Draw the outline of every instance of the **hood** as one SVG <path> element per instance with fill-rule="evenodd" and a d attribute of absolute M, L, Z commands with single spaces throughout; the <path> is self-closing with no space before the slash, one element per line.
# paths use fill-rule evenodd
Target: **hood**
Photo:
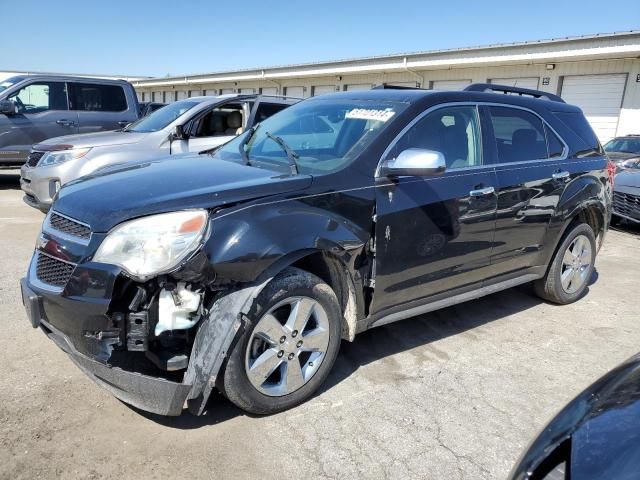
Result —
<path fill-rule="evenodd" d="M 625 160 L 636 157 L 640 159 L 640 153 L 618 152 L 607 152 L 606 154 L 609 159 L 617 163 L 617 162 Z"/>
<path fill-rule="evenodd" d="M 194 208 L 213 208 L 304 189 L 311 185 L 312 177 L 303 175 L 290 176 L 272 171 L 221 160 L 215 160 L 206 155 L 194 155 L 175 158 L 171 157 L 145 162 L 124 165 L 81 178 L 64 186 L 60 191 L 52 209 L 67 216 L 89 224 L 94 232 L 107 232 L 117 224 L 130 219 L 151 214 Z"/>
<path fill-rule="evenodd" d="M 614 186 L 620 186 L 640 188 L 640 168 L 631 168 L 622 170 L 615 176 Z"/>
<path fill-rule="evenodd" d="M 120 145 L 137 143 L 149 135 L 148 133 L 136 132 L 110 131 L 106 132 L 102 132 L 62 136 L 49 139 L 34 146 L 34 149 L 46 150 L 55 145 L 70 145 L 76 148 L 94 147 Z"/>

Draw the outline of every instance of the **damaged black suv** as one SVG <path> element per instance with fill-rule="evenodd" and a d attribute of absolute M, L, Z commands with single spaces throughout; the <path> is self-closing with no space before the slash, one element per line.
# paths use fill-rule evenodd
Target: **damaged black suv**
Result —
<path fill-rule="evenodd" d="M 179 415 L 185 407 L 200 415 L 214 387 L 243 410 L 264 415 L 292 407 L 310 397 L 325 380 L 337 356 L 341 339 L 351 341 L 362 331 L 531 281 L 542 298 L 561 304 L 571 303 L 585 294 L 610 219 L 611 169 L 600 145 L 580 110 L 547 93 L 478 83 L 460 92 L 383 88 L 362 92 L 344 92 L 308 99 L 277 114 L 210 154 L 125 165 L 64 186 L 45 220 L 27 276 L 22 282 L 23 299 L 33 326 L 41 328 L 89 376 L 120 399 L 142 409 L 166 415 Z"/>

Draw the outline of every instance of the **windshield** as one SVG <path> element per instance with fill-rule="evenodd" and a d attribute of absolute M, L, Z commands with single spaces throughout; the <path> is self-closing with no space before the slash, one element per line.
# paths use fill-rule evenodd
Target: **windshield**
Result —
<path fill-rule="evenodd" d="M 168 105 L 157 110 L 151 114 L 133 123 L 126 128 L 125 131 L 134 132 L 153 132 L 161 130 L 167 126 L 179 117 L 192 108 L 200 103 L 196 101 L 187 101 L 179 101 Z"/>
<path fill-rule="evenodd" d="M 331 173 L 342 169 L 351 162 L 373 142 L 391 120 L 406 108 L 406 104 L 397 102 L 363 101 L 344 99 L 323 99 L 319 98 L 302 102 L 286 109 L 265 120 L 252 132 L 251 130 L 231 141 L 215 152 L 214 158 L 248 163 L 259 167 L 274 168 L 290 171 L 290 160 L 285 149 L 279 141 L 280 139 L 295 156 L 295 162 L 300 173 L 313 174 Z M 241 154 L 240 147 L 244 148 L 244 159 Z"/>
<path fill-rule="evenodd" d="M 12 77 L 7 79 L 0 82 L 0 92 L 1 92 L 9 88 L 13 85 L 23 80 L 25 78 L 23 77 Z"/>
<path fill-rule="evenodd" d="M 605 151 L 608 153 L 616 152 L 614 153 L 635 153 L 640 154 L 640 137 L 635 138 L 617 138 L 610 141 L 604 146 Z"/>

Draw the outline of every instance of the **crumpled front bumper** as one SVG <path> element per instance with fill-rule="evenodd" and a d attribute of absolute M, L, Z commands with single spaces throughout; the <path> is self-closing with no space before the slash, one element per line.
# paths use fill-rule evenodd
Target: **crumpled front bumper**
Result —
<path fill-rule="evenodd" d="M 133 406 L 146 411 L 163 415 L 176 416 L 181 414 L 192 385 L 174 382 L 160 378 L 127 371 L 117 367 L 112 367 L 92 359 L 78 352 L 64 335 L 42 320 L 41 328 L 71 359 L 83 372 L 99 385 L 121 400 Z"/>
<path fill-rule="evenodd" d="M 191 384 L 174 382 L 165 379 L 132 372 L 100 362 L 78 351 L 68 336 L 48 322 L 42 308 L 42 298 L 30 286 L 27 279 L 22 279 L 21 284 L 25 306 L 32 326 L 38 327 L 65 352 L 80 369 L 100 386 L 111 392 L 114 396 L 125 402 L 143 410 L 162 415 L 180 415 L 192 386 Z"/>

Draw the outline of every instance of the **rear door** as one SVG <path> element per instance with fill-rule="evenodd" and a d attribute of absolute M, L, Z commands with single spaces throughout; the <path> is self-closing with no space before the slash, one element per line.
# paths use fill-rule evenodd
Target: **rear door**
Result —
<path fill-rule="evenodd" d="M 128 105 L 126 96 L 123 86 L 119 85 L 92 83 L 69 82 L 69 92 L 70 108 L 78 114 L 79 128 L 79 133 L 91 133 L 119 129 L 136 120 L 138 115 L 133 105 Z"/>
<path fill-rule="evenodd" d="M 479 285 L 485 277 L 490 264 L 497 200 L 494 190 L 496 178 L 493 166 L 484 161 L 479 113 L 476 105 L 445 106 L 428 112 L 404 133 L 382 161 L 394 158 L 409 147 L 439 151 L 446 158 L 447 170 L 442 176 L 420 177 L 401 177 L 393 180 L 378 178 L 376 192 L 376 281 L 372 313 L 380 313 L 390 308 L 414 302 L 424 302 L 429 297 L 461 287 Z"/>
<path fill-rule="evenodd" d="M 15 102 L 18 110 L 17 114 L 6 117 L 11 127 L 0 138 L 0 143 L 2 150 L 16 152 L 17 160 L 25 160 L 33 144 L 36 144 L 50 138 L 77 133 L 77 114 L 68 110 L 67 93 L 67 87 L 65 82 L 47 81 L 33 81 L 13 94 L 9 95 L 8 99 Z"/>
<path fill-rule="evenodd" d="M 498 203 L 494 246 L 491 259 L 493 275 L 514 274 L 524 273 L 527 268 L 542 265 L 543 249 L 549 247 L 544 240 L 550 221 L 555 214 L 560 197 L 570 179 L 570 171 L 574 170 L 567 158 L 568 148 L 555 132 L 533 111 L 506 105 L 482 107 L 485 131 L 492 133 L 488 147 L 494 149 L 494 157 L 496 164 Z"/>

